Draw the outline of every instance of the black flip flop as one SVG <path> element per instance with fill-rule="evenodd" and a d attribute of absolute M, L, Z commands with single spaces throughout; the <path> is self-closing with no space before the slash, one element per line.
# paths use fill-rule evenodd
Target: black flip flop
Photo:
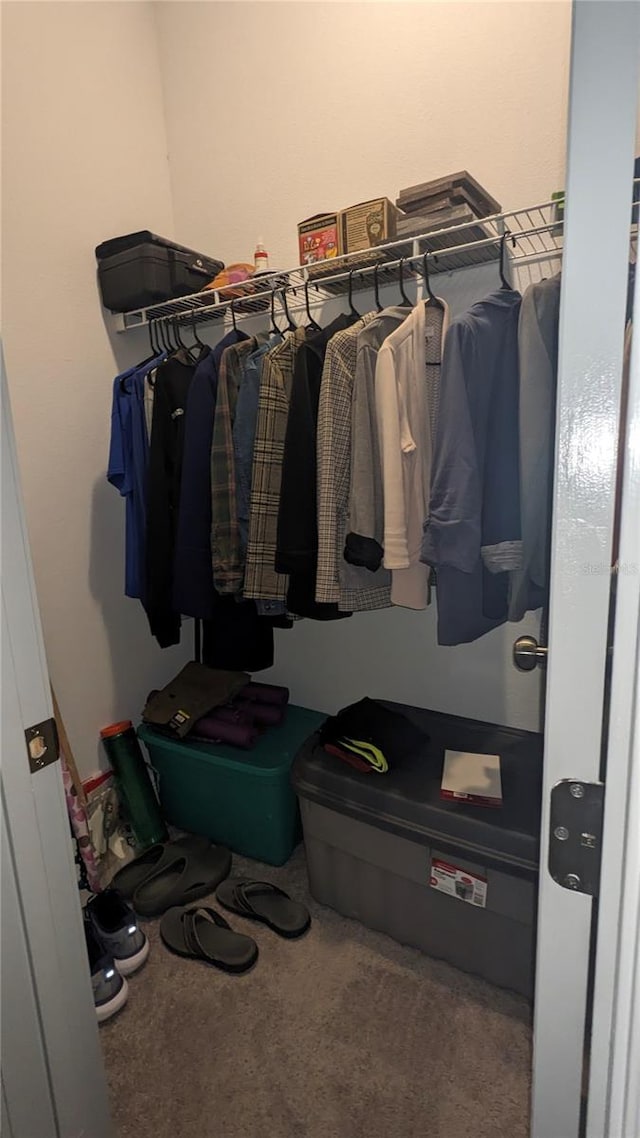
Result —
<path fill-rule="evenodd" d="M 263 923 L 281 936 L 293 940 L 303 935 L 311 925 L 310 913 L 304 905 L 291 899 L 285 892 L 271 883 L 236 877 L 224 881 L 217 889 L 216 894 L 217 899 L 224 908 L 240 916 Z"/>
<path fill-rule="evenodd" d="M 201 960 L 228 973 L 244 973 L 252 967 L 258 956 L 258 947 L 252 938 L 234 931 L 220 914 L 208 907 L 194 907 L 189 909 L 171 908 L 163 917 L 160 924 L 160 934 L 165 945 L 173 952 L 181 956 Z"/>
<path fill-rule="evenodd" d="M 207 843 L 205 847 L 186 847 L 171 861 L 163 864 L 137 888 L 131 900 L 137 914 L 146 917 L 156 916 L 175 906 L 187 905 L 212 892 L 229 873 L 231 866 L 231 854 L 227 849 Z"/>
<path fill-rule="evenodd" d="M 187 850 L 196 852 L 206 850 L 210 845 L 210 839 L 196 835 L 185 835 L 173 841 L 163 844 L 155 844 L 125 866 L 115 875 L 111 884 L 123 898 L 130 900 L 135 892 L 147 879 L 170 863 Z"/>

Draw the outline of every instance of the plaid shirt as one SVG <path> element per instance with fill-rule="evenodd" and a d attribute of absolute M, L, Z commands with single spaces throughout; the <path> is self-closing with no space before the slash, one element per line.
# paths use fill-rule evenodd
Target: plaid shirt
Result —
<path fill-rule="evenodd" d="M 221 594 L 235 594 L 241 591 L 243 578 L 241 545 L 237 513 L 235 465 L 233 438 L 233 426 L 239 388 L 244 375 L 244 362 L 257 345 L 255 339 L 247 339 L 226 349 L 221 358 L 218 375 L 218 383 L 211 452 L 211 503 L 212 507 L 211 544 L 214 587 Z"/>
<path fill-rule="evenodd" d="M 344 562 L 343 553 L 348 519 L 351 451 L 351 406 L 358 332 L 376 316 L 371 312 L 350 328 L 335 335 L 328 345 L 321 383 L 317 439 L 318 516 L 318 560 L 316 586 L 316 602 L 337 603 L 342 611 L 366 611 L 390 606 L 390 587 L 388 574 L 375 575 L 367 570 L 359 570 L 363 583 L 357 587 L 347 586 L 342 579 L 343 570 L 352 571 L 353 567 Z"/>
<path fill-rule="evenodd" d="M 305 328 L 298 328 L 265 356 L 262 371 L 252 473 L 251 505 L 244 589 L 244 597 L 253 599 L 285 601 L 288 587 L 288 576 L 275 572 L 275 561 L 283 456 L 296 351 L 304 340 L 306 333 Z"/>

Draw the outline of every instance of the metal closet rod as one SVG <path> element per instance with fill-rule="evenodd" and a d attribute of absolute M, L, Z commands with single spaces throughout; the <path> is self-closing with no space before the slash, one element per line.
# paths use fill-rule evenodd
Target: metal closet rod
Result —
<path fill-rule="evenodd" d="M 563 222 L 556 221 L 520 231 L 505 229 L 503 233 L 437 250 L 430 250 L 389 261 L 377 261 L 373 264 L 344 270 L 338 273 L 315 278 L 307 276 L 308 285 L 318 288 L 375 273 L 376 267 L 379 273 L 399 268 L 401 264 L 407 267 L 423 264 L 426 253 L 437 262 L 440 257 L 452 256 L 493 245 L 498 245 L 505 236 L 514 243 L 526 238 L 558 230 Z M 249 293 L 209 305 L 159 315 L 151 318 L 150 323 L 177 320 L 191 322 L 195 320 L 203 322 L 203 317 L 230 310 L 234 303 L 236 316 L 253 316 L 261 314 L 261 310 L 253 310 L 242 307 L 281 293 L 296 293 L 297 289 L 304 286 L 304 281 L 293 284 L 276 285 L 258 292 Z M 559 255 L 560 249 L 548 249 L 549 256 Z M 333 297 L 323 297 L 325 301 Z"/>

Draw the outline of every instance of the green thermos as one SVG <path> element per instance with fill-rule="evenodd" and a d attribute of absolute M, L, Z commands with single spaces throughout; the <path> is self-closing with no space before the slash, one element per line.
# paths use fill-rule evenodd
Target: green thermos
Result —
<path fill-rule="evenodd" d="M 161 816 L 158 802 L 148 773 L 146 764 L 131 721 L 121 721 L 102 729 L 100 734 L 117 782 L 125 811 L 138 843 L 143 848 L 166 841 L 169 836 Z"/>

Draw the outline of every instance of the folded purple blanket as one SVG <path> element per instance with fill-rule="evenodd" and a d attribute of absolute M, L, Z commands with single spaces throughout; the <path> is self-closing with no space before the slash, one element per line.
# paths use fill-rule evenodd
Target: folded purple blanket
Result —
<path fill-rule="evenodd" d="M 249 749 L 254 746 L 259 736 L 258 730 L 252 726 L 228 722 L 217 716 L 202 717 L 194 726 L 190 737 L 219 742 L 245 749 Z"/>
<path fill-rule="evenodd" d="M 223 720 L 227 723 L 236 724 L 244 726 L 253 726 L 254 722 L 254 717 L 251 710 L 244 710 L 231 704 L 219 707 L 211 710 L 211 715 L 218 719 Z"/>
<path fill-rule="evenodd" d="M 252 717 L 254 724 L 261 726 L 276 726 L 282 722 L 286 713 L 286 705 L 279 706 L 268 704 L 257 703 L 241 698 L 237 698 L 233 703 L 233 705 Z"/>
<path fill-rule="evenodd" d="M 240 699 L 259 703 L 279 706 L 283 706 L 287 704 L 289 700 L 289 689 L 281 686 L 250 682 L 238 694 Z"/>

